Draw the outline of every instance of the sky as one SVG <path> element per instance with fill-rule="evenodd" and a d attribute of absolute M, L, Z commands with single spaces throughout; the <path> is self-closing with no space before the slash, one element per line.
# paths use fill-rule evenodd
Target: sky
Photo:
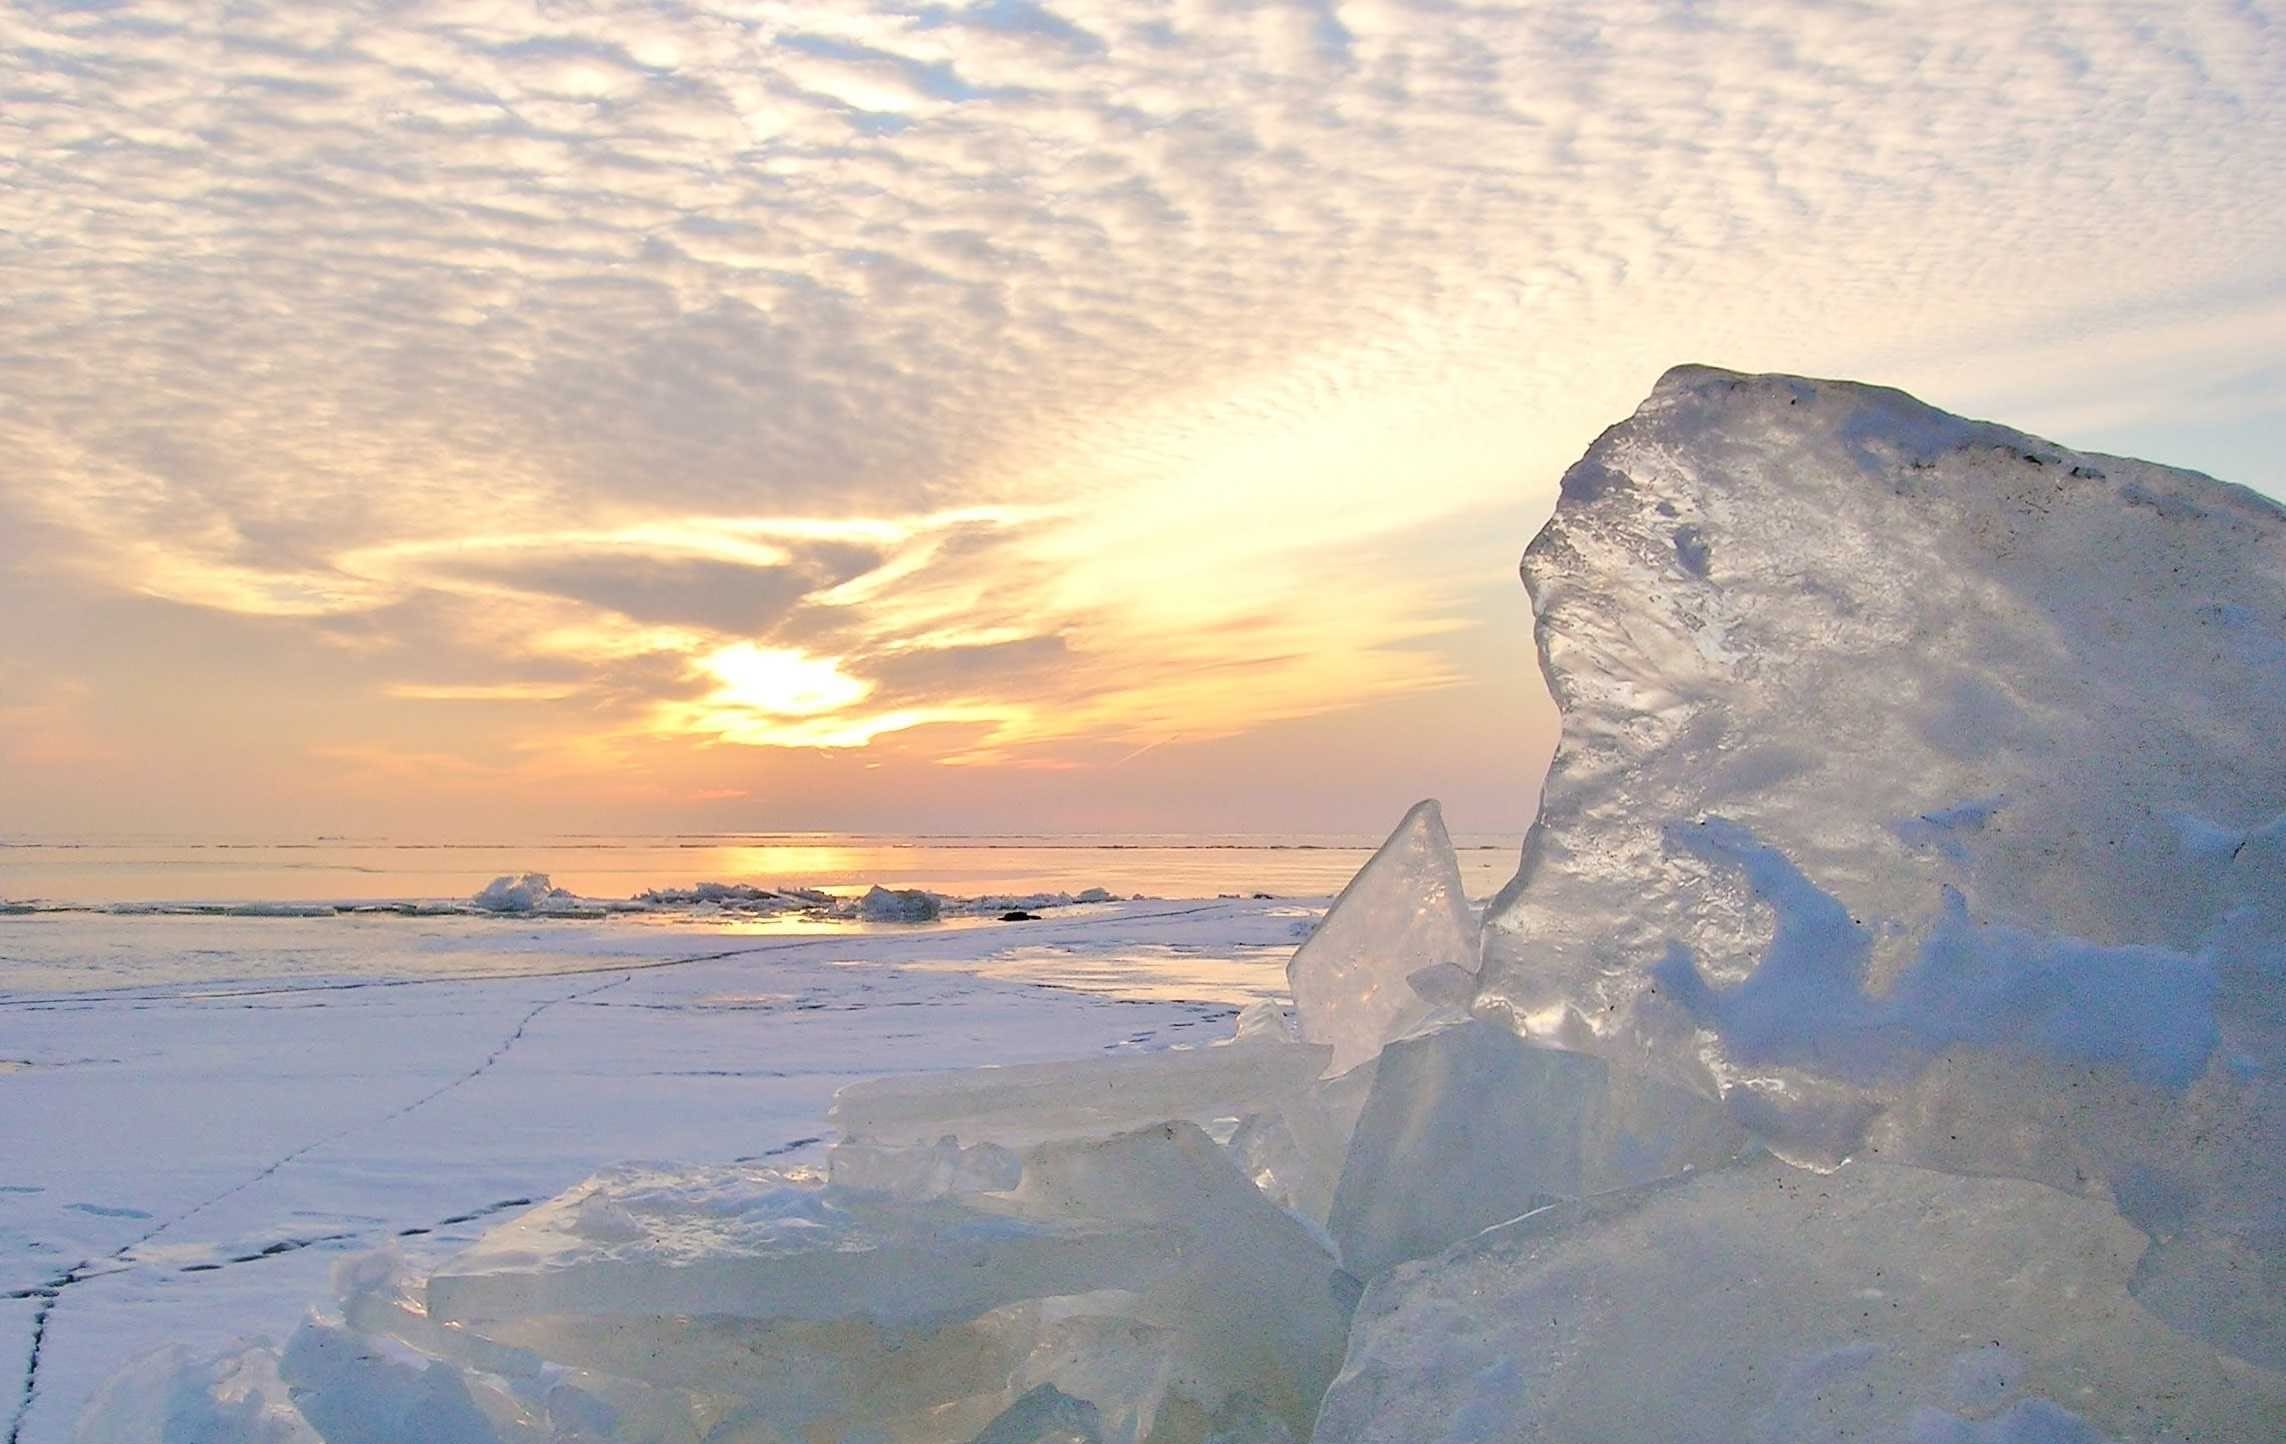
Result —
<path fill-rule="evenodd" d="M 1515 569 L 1567 463 L 1680 361 L 1859 378 L 2058 439 L 2286 490 L 2286 11 L 2267 4 L 1401 3 L 395 3 L 0 4 L 0 835 L 462 836 L 575 831 L 1377 831 L 1429 794 L 1461 831 L 1520 832 L 1553 734 Z"/>

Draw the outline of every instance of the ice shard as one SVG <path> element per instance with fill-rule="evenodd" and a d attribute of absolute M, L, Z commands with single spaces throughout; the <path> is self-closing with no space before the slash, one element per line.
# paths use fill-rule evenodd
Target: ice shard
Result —
<path fill-rule="evenodd" d="M 1329 1225 L 1346 1267 L 1361 1279 L 1551 1203 L 1628 1187 L 1698 1168 L 1727 1164 L 1752 1148 L 1752 1139 L 1715 1101 L 1620 1068 L 1595 1055 L 1529 1045 L 1507 1030 L 1473 1020 L 1393 1043 L 1382 1053 L 1333 1197 Z"/>
<path fill-rule="evenodd" d="M 1203 1131 L 1178 1122 L 1103 1143 L 1052 1144 L 1027 1157 L 1024 1183 L 1011 1196 L 1027 1217 L 1111 1219 L 1148 1232 L 1175 1229 L 1175 1252 L 1155 1274 L 1139 1270 L 1128 1287 L 1135 1300 L 1113 1313 L 1169 1332 L 1166 1394 L 1210 1415 L 1256 1411 L 1305 1436 L 1323 1388 L 1339 1365 L 1359 1286 L 1302 1226 L 1259 1194 Z"/>
<path fill-rule="evenodd" d="M 1366 1062 L 1279 1100 L 1271 1110 L 1242 1116 L 1227 1145 L 1263 1194 L 1296 1215 L 1323 1229 L 1329 1219 L 1335 1191 L 1349 1152 L 1353 1133 L 1374 1083 L 1376 1064 Z"/>
<path fill-rule="evenodd" d="M 1296 951 L 1287 968 L 1303 1039 L 1334 1049 L 1328 1072 L 1340 1073 L 1374 1057 L 1385 1043 L 1415 1031 L 1470 996 L 1478 966 L 1479 930 L 1437 802 L 1419 802 L 1343 891 L 1317 929 Z"/>

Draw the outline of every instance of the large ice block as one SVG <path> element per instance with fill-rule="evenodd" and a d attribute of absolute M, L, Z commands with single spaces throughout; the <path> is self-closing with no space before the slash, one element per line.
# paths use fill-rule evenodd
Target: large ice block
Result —
<path fill-rule="evenodd" d="M 1687 367 L 1669 372 L 1634 416 L 1607 431 L 1565 475 L 1556 511 L 1523 560 L 1545 669 L 1564 729 L 1519 875 L 1488 916 L 1486 992 L 1535 1031 L 1622 1029 L 1670 942 L 1688 947 L 1717 986 L 1738 982 L 1770 945 L 1770 916 L 1746 879 L 1671 841 L 1672 828 L 1722 816 L 1778 852 L 1868 933 L 1867 975 L 1877 989 L 1908 964 L 1951 884 L 1975 916 L 2102 944 L 2198 953 L 2226 911 L 2205 875 L 2227 866 L 2236 841 L 2286 812 L 2286 678 L 2286 509 L 2244 488 L 2142 462 L 2083 454 L 2004 427 L 1959 419 L 1885 388 Z M 2199 863 L 2193 833 L 2219 841 Z"/>
<path fill-rule="evenodd" d="M 1329 1072 L 1340 1073 L 1372 1058 L 1387 1041 L 1407 1035 L 1468 998 L 1479 963 L 1479 927 L 1463 887 L 1456 858 L 1436 801 L 1419 802 L 1343 891 L 1313 934 L 1297 949 L 1287 968 L 1303 1039 L 1333 1048 Z"/>
<path fill-rule="evenodd" d="M 1363 1279 L 1405 1259 L 1419 1257 L 1554 1201 L 1613 1190 L 1731 1161 L 1752 1148 L 1751 1136 L 1727 1116 L 1718 1102 L 1625 1070 L 1592 1055 L 1529 1045 L 1507 1030 L 1473 1020 L 1393 1043 L 1383 1050 L 1333 1197 L 1329 1226 L 1346 1268 Z"/>
<path fill-rule="evenodd" d="M 1478 1012 L 1526 1033 L 1716 1090 L 1777 1152 L 1827 1168 L 1852 1155 L 2037 1180 L 2111 1199 L 2169 1251 L 2148 1292 L 2156 1307 L 2248 1358 L 2286 1359 L 2273 1309 L 2192 1306 L 2184 1274 L 2247 1251 L 2273 1261 L 2286 1209 L 2286 1150 L 2278 1146 L 2286 1052 L 2286 732 L 2286 510 L 2252 492 L 2191 473 L 2078 452 L 1868 386 L 1689 368 L 1671 371 L 1633 417 L 1606 432 L 1565 476 L 1556 513 L 1523 560 L 1563 736 L 1518 875 L 1489 908 Z"/>
<path fill-rule="evenodd" d="M 2286 1376 L 2238 1362 L 2152 1318 L 2126 1292 L 2145 1239 L 2105 1204 L 2029 1183 L 1859 1162 L 1822 1176 L 1767 1159 L 1549 1208 L 1381 1276 L 1360 1307 L 1344 1366 L 1317 1419 L 1316 1444 L 1412 1444 L 1441 1438 L 1563 1444 L 1579 1440 L 1906 1440 L 1943 1420 L 1991 1421 L 2014 1409 L 2069 1411 L 2096 1437 L 2272 1441 L 2286 1415 Z"/>

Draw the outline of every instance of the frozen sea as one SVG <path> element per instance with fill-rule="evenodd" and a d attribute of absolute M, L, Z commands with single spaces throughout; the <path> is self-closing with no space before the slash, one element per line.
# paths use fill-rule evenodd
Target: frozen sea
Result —
<path fill-rule="evenodd" d="M 1181 1047 L 1222 1035 L 1246 1001 L 1283 994 L 1285 958 L 1380 839 L 1368 837 L 875 837 L 755 835 L 514 840 L 0 838 L 0 1438 L 15 1444 L 62 1442 L 90 1394 L 124 1362 L 169 1345 L 200 1352 L 291 1331 L 343 1258 L 389 1247 L 424 1269 L 472 1241 L 488 1222 L 619 1160 L 799 1159 L 822 1151 L 826 1102 L 843 1083 L 887 1073 Z M 1108 890 L 1126 900 L 1050 908 L 1030 922 L 971 916 L 904 926 L 674 908 L 566 918 L 439 912 L 500 875 L 529 871 L 603 902 L 706 880 L 857 894 L 876 884 L 963 896 Z M 1487 896 L 1514 870 L 1515 838 L 1457 838 L 1471 894 Z"/>

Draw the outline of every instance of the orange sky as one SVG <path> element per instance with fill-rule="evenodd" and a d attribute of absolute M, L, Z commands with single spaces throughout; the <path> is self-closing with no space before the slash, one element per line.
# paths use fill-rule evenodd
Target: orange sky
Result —
<path fill-rule="evenodd" d="M 1849 11 L 1755 1 L 1734 6 L 996 5 L 946 13 L 768 4 L 669 13 L 647 5 L 412 4 L 379 19 L 313 6 L 172 6 L 0 16 L 0 368 L 0 834 L 806 828 L 1379 830 L 1416 796 L 1438 794 L 1459 830 L 1516 830 L 1552 736 L 1513 570 L 1565 464 L 1678 360 L 1862 377 L 2085 446 L 2139 451 L 2276 490 L 2286 398 L 2286 41 L 2239 6 L 2094 6 L 2066 23 L 1992 7 Z"/>

